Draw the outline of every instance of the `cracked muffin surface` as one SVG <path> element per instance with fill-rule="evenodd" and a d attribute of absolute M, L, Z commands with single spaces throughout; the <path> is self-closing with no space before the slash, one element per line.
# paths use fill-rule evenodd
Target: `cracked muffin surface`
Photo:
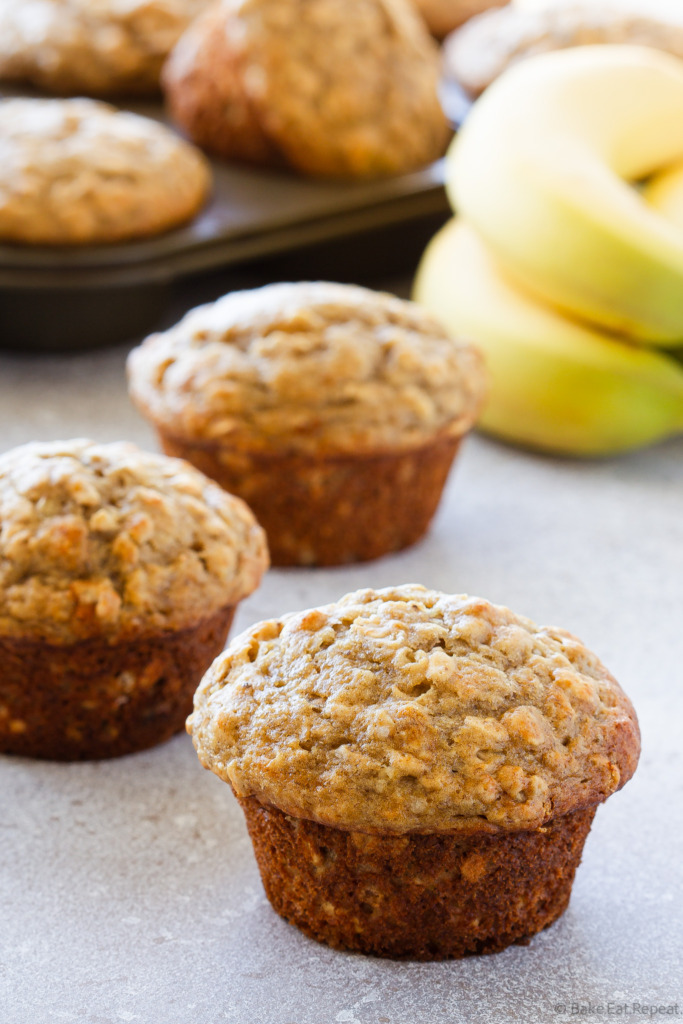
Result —
<path fill-rule="evenodd" d="M 198 307 L 167 332 L 150 336 L 129 358 L 130 389 L 135 403 L 158 427 L 173 436 L 227 444 L 237 450 L 310 452 L 316 454 L 411 449 L 432 440 L 441 433 L 463 434 L 473 423 L 483 400 L 485 381 L 482 358 L 470 344 L 450 338 L 436 321 L 416 304 L 354 286 L 318 282 L 270 285 L 260 289 L 229 294 L 214 304 Z"/>
<path fill-rule="evenodd" d="M 353 831 L 384 832 L 535 829 L 559 815 L 601 802 L 631 778 L 639 756 L 639 732 L 634 710 L 626 696 L 595 655 L 564 630 L 541 626 L 480 598 L 440 594 L 415 584 L 377 591 L 363 590 L 347 595 L 337 603 L 260 623 L 238 636 L 207 672 L 198 690 L 188 727 L 202 764 L 231 784 L 239 798 L 251 797 L 294 816 Z"/>
<path fill-rule="evenodd" d="M 158 122 L 88 99 L 67 100 L 15 98 L 0 100 L 0 241 L 52 245 L 73 245 L 117 242 L 157 234 L 178 226 L 195 215 L 206 199 L 210 185 L 210 170 L 201 153 Z"/>
<path fill-rule="evenodd" d="M 0 0 L 0 78 L 27 83 L 59 93 L 75 93 L 105 95 L 117 93 L 144 94 L 158 92 L 161 67 L 169 52 L 192 19 L 208 6 L 211 0 Z"/>
<path fill-rule="evenodd" d="M 269 562 L 263 532 L 242 500 L 228 494 L 184 461 L 147 453 L 128 443 L 102 444 L 81 440 L 25 445 L 0 456 L 0 634 L 6 637 L 25 637 L 57 643 L 71 643 L 91 637 L 116 638 L 188 627 L 239 601 L 256 588 Z"/>
<path fill-rule="evenodd" d="M 438 98 L 439 54 L 421 19 L 408 0 L 357 0 L 351 5 L 342 0 L 224 0 L 192 25 L 171 54 L 162 79 L 174 115 L 196 142 L 225 157 L 285 164 L 303 173 L 322 176 L 370 177 L 403 173 L 420 167 L 442 156 L 450 133 Z"/>

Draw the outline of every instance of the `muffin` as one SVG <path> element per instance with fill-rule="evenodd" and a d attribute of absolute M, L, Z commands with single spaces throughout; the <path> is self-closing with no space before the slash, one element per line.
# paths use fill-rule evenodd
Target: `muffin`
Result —
<path fill-rule="evenodd" d="M 496 951 L 524 942 L 562 915 L 596 807 L 631 778 L 639 756 L 639 727 L 630 702 L 594 654 L 564 630 L 543 627 L 482 599 L 441 594 L 413 584 L 380 591 L 361 590 L 324 607 L 257 624 L 237 637 L 202 679 L 188 724 L 201 763 L 229 784 L 243 808 L 267 896 L 277 912 L 308 935 L 335 947 L 390 957 L 435 960 Z"/>
<path fill-rule="evenodd" d="M 554 0 L 543 5 L 525 7 L 515 4 L 486 12 L 473 19 L 448 38 L 444 50 L 444 68 L 446 77 L 456 81 L 473 97 L 479 96 L 507 67 L 534 54 L 578 46 L 597 44 L 639 44 L 662 50 L 683 59 L 683 12 L 674 10 L 672 6 L 645 0 Z"/>
<path fill-rule="evenodd" d="M 428 528 L 460 441 L 474 421 L 482 401 L 484 375 L 479 353 L 464 342 L 454 340 L 418 305 L 359 287 L 319 282 L 270 285 L 260 289 L 229 294 L 214 304 L 196 308 L 170 330 L 152 336 L 130 354 L 128 366 L 132 399 L 157 428 L 165 452 L 184 457 L 248 503 L 267 533 L 273 565 L 328 565 L 372 559 L 415 543 Z"/>
<path fill-rule="evenodd" d="M 222 0 L 194 22 L 179 41 L 163 71 L 162 80 L 172 115 L 195 143 L 221 157 L 290 168 L 307 175 L 346 178 L 364 178 L 403 173 L 421 167 L 443 155 L 450 134 L 437 94 L 440 71 L 439 52 L 409 0 L 369 0 L 352 4 L 338 0 Z"/>
<path fill-rule="evenodd" d="M 473 17 L 492 7 L 501 7 L 510 0 L 414 0 L 415 5 L 418 9 L 426 22 L 430 32 L 438 39 L 442 39 L 451 32 Z"/>
<path fill-rule="evenodd" d="M 143 95 L 158 92 L 161 67 L 169 52 L 192 19 L 210 4 L 209 0 L 64 0 L 0 0 L 0 79 L 29 84 L 60 94 L 78 94 L 98 96 L 121 94 Z"/>
<path fill-rule="evenodd" d="M 86 245 L 120 242 L 152 236 L 173 229 L 193 217 L 205 202 L 210 185 L 210 171 L 203 155 L 158 122 L 88 99 L 57 100 L 14 98 L 0 101 L 0 242 L 46 245 Z"/>
<path fill-rule="evenodd" d="M 102 758 L 128 753 L 164 741 L 181 729 L 192 704 L 192 695 L 204 671 L 222 649 L 238 602 L 256 588 L 267 565 L 266 540 L 247 507 L 183 462 L 144 452 L 129 443 L 103 444 L 80 440 L 30 444 L 0 455 L 0 752 L 63 760 Z"/>

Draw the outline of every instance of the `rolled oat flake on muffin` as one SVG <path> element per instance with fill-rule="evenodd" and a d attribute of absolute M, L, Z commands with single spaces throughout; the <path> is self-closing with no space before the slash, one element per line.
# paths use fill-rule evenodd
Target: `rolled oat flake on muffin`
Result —
<path fill-rule="evenodd" d="M 195 215 L 206 200 L 210 186 L 209 164 L 200 152 L 157 121 L 89 99 L 0 98 L 0 242 L 37 245 L 94 245 L 128 241 L 159 234 L 181 225 Z"/>
<path fill-rule="evenodd" d="M 308 934 L 331 945 L 385 956 L 438 959 L 495 951 L 528 939 L 562 915 L 596 807 L 629 780 L 637 765 L 641 742 L 633 705 L 594 654 L 564 630 L 542 626 L 482 599 L 406 586 L 353 592 L 334 604 L 258 624 L 237 637 L 203 677 L 188 724 L 201 763 L 230 784 L 244 811 L 267 895 L 277 912 Z"/>
<path fill-rule="evenodd" d="M 56 93 L 94 95 L 158 93 L 161 67 L 168 53 L 191 20 L 210 4 L 213 0 L 0 0 L 0 78 L 33 85 Z"/>
<path fill-rule="evenodd" d="M 322 282 L 277 284 L 250 291 L 230 293 L 215 303 L 194 309 L 171 330 L 149 337 L 128 359 L 130 390 L 135 403 L 157 428 L 164 451 L 187 459 L 248 503 L 267 532 L 273 564 L 334 564 L 375 558 L 414 543 L 425 533 L 437 507 L 448 472 L 462 440 L 475 421 L 484 398 L 485 380 L 482 357 L 467 341 L 451 338 L 439 324 L 415 303 L 359 287 Z"/>
<path fill-rule="evenodd" d="M 286 167 L 307 175 L 337 178 L 368 178 L 407 173 L 442 157 L 451 134 L 438 95 L 440 68 L 439 50 L 409 0 L 225 0 L 213 4 L 182 36 L 164 68 L 162 80 L 172 115 L 196 144 L 221 157 Z"/>
<path fill-rule="evenodd" d="M 129 443 L 99 444 L 85 440 L 27 444 L 0 457 L 0 751 L 52 759 L 102 758 L 130 752 L 163 741 L 181 729 L 203 672 L 223 647 L 237 603 L 257 587 L 268 562 L 264 536 L 247 507 L 184 462 L 144 452 Z"/>

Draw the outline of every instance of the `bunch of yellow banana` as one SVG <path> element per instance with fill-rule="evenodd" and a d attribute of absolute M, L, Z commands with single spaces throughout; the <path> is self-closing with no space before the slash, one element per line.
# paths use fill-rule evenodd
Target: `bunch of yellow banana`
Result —
<path fill-rule="evenodd" d="M 594 46 L 542 55 L 510 69 L 476 103 L 447 158 L 448 193 L 458 214 L 429 245 L 418 272 L 414 295 L 456 333 L 469 335 L 485 352 L 492 378 L 490 399 L 480 425 L 498 436 L 533 447 L 570 454 L 610 454 L 643 445 L 683 431 L 683 367 L 670 350 L 683 347 L 683 62 L 651 49 L 621 46 Z"/>

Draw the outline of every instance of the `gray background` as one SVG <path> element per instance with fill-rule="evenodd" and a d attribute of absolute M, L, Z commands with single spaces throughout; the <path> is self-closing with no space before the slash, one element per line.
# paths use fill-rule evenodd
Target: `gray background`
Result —
<path fill-rule="evenodd" d="M 562 461 L 521 453 L 475 435 L 465 444 L 429 538 L 409 552 L 372 564 L 326 571 L 273 571 L 239 611 L 234 632 L 260 618 L 334 599 L 353 588 L 415 581 L 447 591 L 481 594 L 538 620 L 571 629 L 598 652 L 635 702 L 643 730 L 643 760 L 634 781 L 599 810 L 579 871 L 570 908 L 561 921 L 530 944 L 494 956 L 436 965 L 387 962 L 332 951 L 302 936 L 276 916 L 265 900 L 241 815 L 226 786 L 199 766 L 189 739 L 184 734 L 155 750 L 108 763 L 61 765 L 0 757 L 0 1021 L 4 1024 L 55 1022 L 184 1024 L 426 1024 L 433 1022 L 555 1022 L 614 1019 L 606 1003 L 683 1005 L 681 969 L 683 831 L 681 749 L 683 662 L 683 439 L 607 463 Z M 123 376 L 124 348 L 85 355 L 37 360 L 0 356 L 0 450 L 31 439 L 86 435 L 103 440 L 127 438 L 155 448 L 153 435 L 127 402 Z M 572 1011 L 572 1003 L 593 1004 L 582 1016 Z"/>

